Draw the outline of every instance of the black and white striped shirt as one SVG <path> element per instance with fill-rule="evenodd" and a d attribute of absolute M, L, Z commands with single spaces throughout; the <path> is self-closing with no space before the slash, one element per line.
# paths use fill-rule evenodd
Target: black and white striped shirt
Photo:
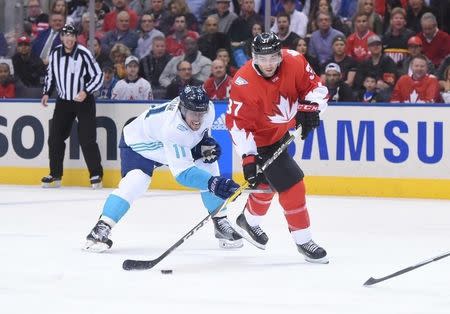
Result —
<path fill-rule="evenodd" d="M 88 94 L 91 94 L 102 86 L 103 78 L 103 73 L 98 64 L 88 49 L 80 44 L 76 44 L 71 53 L 66 53 L 64 49 L 63 45 L 59 45 L 49 54 L 49 62 L 45 79 L 43 91 L 43 95 L 50 95 L 56 86 L 58 96 L 62 99 L 69 100 L 73 100 L 80 91 L 84 91 Z"/>

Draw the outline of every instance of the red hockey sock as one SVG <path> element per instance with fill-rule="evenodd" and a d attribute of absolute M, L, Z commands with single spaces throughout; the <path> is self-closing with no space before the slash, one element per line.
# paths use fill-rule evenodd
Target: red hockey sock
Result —
<path fill-rule="evenodd" d="M 310 226 L 310 222 L 307 208 L 306 204 L 305 191 L 305 186 L 303 181 L 300 181 L 293 186 L 287 190 L 279 194 L 279 201 L 281 205 L 284 209 L 284 214 L 288 224 L 290 231 L 294 231 L 307 228 Z"/>
<path fill-rule="evenodd" d="M 245 207 L 249 212 L 251 214 L 255 216 L 262 216 L 266 214 L 271 203 L 273 197 L 275 193 L 251 193 L 248 199 Z M 260 189 L 270 189 L 269 185 L 265 184 L 261 184 L 257 186 Z"/>

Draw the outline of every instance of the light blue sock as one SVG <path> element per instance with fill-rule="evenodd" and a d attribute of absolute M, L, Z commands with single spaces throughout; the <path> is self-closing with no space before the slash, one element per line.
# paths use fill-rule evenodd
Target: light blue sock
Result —
<path fill-rule="evenodd" d="M 129 202 L 122 198 L 114 194 L 110 194 L 107 199 L 104 205 L 102 215 L 108 217 L 117 223 L 125 214 L 128 210 L 130 206 Z"/>
<path fill-rule="evenodd" d="M 201 192 L 201 195 L 204 206 L 205 206 L 210 214 L 212 212 L 224 203 L 224 200 L 218 197 L 212 193 L 210 192 L 208 192 L 204 191 L 206 192 Z M 226 208 L 221 211 L 221 213 L 225 212 Z"/>

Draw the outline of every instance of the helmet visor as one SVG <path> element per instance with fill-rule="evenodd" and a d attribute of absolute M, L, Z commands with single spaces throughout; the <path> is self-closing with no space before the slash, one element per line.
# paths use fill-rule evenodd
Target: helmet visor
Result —
<path fill-rule="evenodd" d="M 208 112 L 209 111 L 196 111 L 190 110 L 184 107 L 181 107 L 180 109 L 183 117 L 188 124 L 191 122 L 197 123 L 197 122 L 201 124 L 203 122 L 204 118 Z"/>

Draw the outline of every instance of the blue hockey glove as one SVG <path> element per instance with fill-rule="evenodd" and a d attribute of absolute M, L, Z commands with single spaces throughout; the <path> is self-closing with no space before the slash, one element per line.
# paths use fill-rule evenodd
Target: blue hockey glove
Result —
<path fill-rule="evenodd" d="M 194 160 L 203 159 L 203 163 L 212 163 L 216 161 L 220 158 L 221 152 L 221 147 L 215 139 L 211 137 L 204 137 L 191 151 L 192 157 L 193 155 Z"/>
<path fill-rule="evenodd" d="M 234 194 L 234 193 L 240 186 L 232 180 L 221 176 L 214 176 L 209 179 L 208 184 L 208 188 L 210 192 L 223 199 L 227 199 Z"/>

